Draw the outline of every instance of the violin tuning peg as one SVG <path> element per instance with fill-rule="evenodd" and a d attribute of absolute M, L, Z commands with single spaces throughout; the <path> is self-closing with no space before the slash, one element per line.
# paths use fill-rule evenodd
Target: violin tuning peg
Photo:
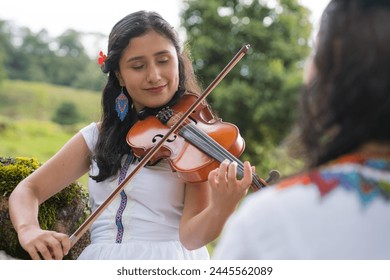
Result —
<path fill-rule="evenodd" d="M 278 182 L 281 176 L 280 172 L 276 170 L 271 170 L 269 173 L 269 177 L 265 180 L 267 183 L 268 184 L 274 184 Z"/>

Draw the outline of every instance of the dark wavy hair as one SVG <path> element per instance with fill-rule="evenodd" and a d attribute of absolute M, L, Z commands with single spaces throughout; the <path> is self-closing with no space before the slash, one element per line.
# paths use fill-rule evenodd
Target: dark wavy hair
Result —
<path fill-rule="evenodd" d="M 102 99 L 102 113 L 100 131 L 96 147 L 93 153 L 93 158 L 97 163 L 99 170 L 99 174 L 90 177 L 99 182 L 116 175 L 121 167 L 121 160 L 124 155 L 130 153 L 131 149 L 126 142 L 126 136 L 131 127 L 137 120 L 137 113 L 133 110 L 132 101 L 125 88 L 123 93 L 126 94 L 129 100 L 129 111 L 123 122 L 120 121 L 115 110 L 115 100 L 121 90 L 120 84 L 115 74 L 119 69 L 119 61 L 124 50 L 133 38 L 141 36 L 152 30 L 157 32 L 170 40 L 175 48 L 178 55 L 179 69 L 179 89 L 175 96 L 182 95 L 185 90 L 194 92 L 198 92 L 199 88 L 192 70 L 191 63 L 186 53 L 181 51 L 180 43 L 176 32 L 172 26 L 157 13 L 144 11 L 140 11 L 130 14 L 119 21 L 113 28 L 109 36 L 107 56 L 105 62 L 102 66 L 102 71 L 108 75 L 108 80 L 103 90 Z"/>
<path fill-rule="evenodd" d="M 355 151 L 365 143 L 372 141 L 390 143 L 390 91 L 390 12 L 388 0 L 331 0 L 325 10 L 322 17 L 313 61 L 316 69 L 315 77 L 305 88 L 300 100 L 301 110 L 301 116 L 299 121 L 300 137 L 305 153 L 309 167 L 314 167 L 347 153 Z"/>

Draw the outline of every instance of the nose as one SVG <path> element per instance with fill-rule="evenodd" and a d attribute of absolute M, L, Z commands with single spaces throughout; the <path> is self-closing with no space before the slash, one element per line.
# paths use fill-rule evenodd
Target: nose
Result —
<path fill-rule="evenodd" d="M 148 70 L 147 76 L 147 80 L 148 82 L 153 84 L 159 81 L 160 81 L 161 78 L 159 69 L 158 68 L 156 65 L 151 65 Z"/>

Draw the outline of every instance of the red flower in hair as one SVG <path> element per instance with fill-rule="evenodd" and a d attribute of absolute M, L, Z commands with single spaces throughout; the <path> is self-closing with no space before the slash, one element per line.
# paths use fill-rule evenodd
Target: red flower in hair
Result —
<path fill-rule="evenodd" d="M 105 61 L 107 57 L 102 51 L 100 51 L 98 59 L 98 64 L 100 65 L 104 64 Z"/>

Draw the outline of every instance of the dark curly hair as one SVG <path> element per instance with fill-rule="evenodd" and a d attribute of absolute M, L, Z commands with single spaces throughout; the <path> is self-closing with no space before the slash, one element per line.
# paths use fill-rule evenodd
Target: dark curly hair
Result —
<path fill-rule="evenodd" d="M 132 101 L 129 95 L 125 89 L 123 90 L 129 100 L 129 111 L 123 122 L 120 121 L 115 110 L 115 100 L 121 90 L 121 87 L 117 78 L 115 72 L 119 70 L 119 61 L 124 50 L 132 39 L 143 35 L 151 30 L 155 31 L 169 39 L 174 46 L 178 55 L 179 67 L 179 89 L 175 96 L 183 94 L 185 90 L 199 93 L 199 88 L 192 69 L 191 63 L 185 51 L 182 52 L 177 34 L 173 27 L 156 12 L 139 11 L 130 14 L 119 21 L 113 28 L 109 36 L 107 56 L 105 62 L 102 66 L 102 71 L 108 75 L 108 80 L 102 95 L 102 113 L 100 131 L 95 150 L 93 153 L 93 158 L 97 163 L 99 170 L 99 174 L 90 177 L 99 182 L 116 175 L 121 167 L 121 160 L 124 155 L 130 153 L 131 149 L 126 142 L 126 136 L 131 127 L 137 120 L 137 113 L 132 108 Z"/>
<path fill-rule="evenodd" d="M 301 99 L 301 116 L 299 121 L 300 137 L 305 153 L 309 167 L 314 167 L 347 153 L 354 151 L 369 141 L 390 143 L 390 91 L 390 12 L 388 0 L 332 0 L 325 9 L 321 21 L 313 62 L 316 69 L 316 73 L 310 83 L 305 86 Z"/>

